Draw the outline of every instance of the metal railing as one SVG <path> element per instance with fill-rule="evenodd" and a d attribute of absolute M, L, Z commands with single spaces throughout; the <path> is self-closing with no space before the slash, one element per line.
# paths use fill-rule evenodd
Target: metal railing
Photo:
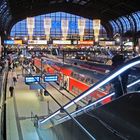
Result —
<path fill-rule="evenodd" d="M 1 85 L 0 96 L 0 140 L 4 140 L 6 137 L 6 119 L 5 121 L 6 115 L 6 91 L 7 83 L 8 71 L 8 67 L 6 67 L 3 72 L 1 76 L 2 76 L 1 79 L 2 77 L 1 81 Z"/>
<path fill-rule="evenodd" d="M 99 106 L 97 104 L 101 102 L 109 97 L 113 96 L 115 93 L 116 92 L 111 92 L 113 93 L 110 93 L 101 98 L 99 98 L 99 99 L 84 107 L 78 110 L 71 113 L 70 114 L 71 116 L 76 117 L 81 115 L 86 112 L 91 111 L 91 110 L 96 108 Z M 69 116 L 65 116 L 62 118 L 57 120 L 57 124 L 59 124 L 70 119 L 70 117 Z M 127 86 L 128 89 L 138 84 L 139 83 L 140 85 L 140 79 L 137 79 L 137 80 L 133 82 L 128 85 Z"/>

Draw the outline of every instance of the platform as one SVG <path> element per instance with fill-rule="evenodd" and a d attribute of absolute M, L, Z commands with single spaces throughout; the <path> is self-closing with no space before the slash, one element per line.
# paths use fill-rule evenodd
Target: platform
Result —
<path fill-rule="evenodd" d="M 7 93 L 6 98 L 6 124 L 7 136 L 7 140 L 40 140 L 40 135 L 47 135 L 47 133 L 44 133 L 45 130 L 42 131 L 35 127 L 34 124 L 33 118 L 30 117 L 36 115 L 39 116 L 45 116 L 49 115 L 50 112 L 53 112 L 60 108 L 52 99 L 50 96 L 45 96 L 42 98 L 37 90 L 30 90 L 28 84 L 27 86 L 24 82 L 24 78 L 22 75 L 21 67 L 13 71 L 10 71 L 8 75 Z M 55 83 L 50 83 L 52 84 L 47 84 L 47 89 L 50 94 L 51 94 L 58 100 L 61 105 L 63 105 L 67 103 L 72 99 L 75 97 L 73 96 L 65 90 L 63 90 L 59 91 L 59 86 Z M 9 88 L 10 86 L 14 86 L 14 94 L 12 98 L 10 95 Z M 13 76 L 17 77 L 18 74 L 18 77 L 17 82 L 15 86 L 13 84 Z M 47 136 L 44 136 L 44 140 L 46 140 L 45 137 Z M 81 106 L 84 105 L 81 102 Z M 41 140 L 43 140 L 42 137 Z"/>

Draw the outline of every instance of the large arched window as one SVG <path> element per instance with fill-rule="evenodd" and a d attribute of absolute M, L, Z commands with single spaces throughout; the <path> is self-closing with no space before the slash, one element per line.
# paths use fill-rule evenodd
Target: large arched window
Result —
<path fill-rule="evenodd" d="M 133 13 L 132 15 L 135 19 L 137 26 L 137 31 L 140 31 L 140 16 L 139 18 L 140 12 L 137 13 Z"/>
<path fill-rule="evenodd" d="M 118 31 L 119 33 L 119 29 L 116 23 L 112 20 L 111 22 L 110 20 L 110 23 L 113 29 L 113 34 L 117 33 Z"/>
<path fill-rule="evenodd" d="M 78 35 L 79 34 L 78 27 L 78 19 L 83 18 L 83 17 L 78 16 L 62 12 L 55 12 L 57 13 L 53 13 L 37 16 L 35 18 L 35 25 L 34 32 L 33 36 L 45 36 L 44 31 L 44 18 L 48 17 L 51 18 L 52 22 L 51 33 L 51 37 L 53 37 L 57 38 L 61 37 L 62 33 L 61 32 L 61 20 L 64 19 L 68 19 L 69 23 L 69 27 L 68 34 L 69 37 Z M 23 20 L 14 25 L 11 31 L 10 35 L 13 36 L 28 36 L 26 21 L 26 20 L 27 19 Z M 93 21 L 89 19 L 86 19 L 85 35 L 84 37 L 88 39 L 91 38 L 93 38 Z M 106 31 L 104 27 L 102 26 L 101 25 L 101 31 L 100 29 L 101 37 L 106 37 Z"/>
<path fill-rule="evenodd" d="M 123 33 L 124 33 L 131 30 L 131 31 L 135 29 L 135 23 L 136 21 L 137 31 L 139 31 L 140 29 L 140 23 L 139 25 L 140 19 L 140 11 L 133 13 L 130 15 L 128 15 L 120 17 L 117 19 L 113 21 L 114 20 L 109 21 L 111 25 L 113 28 L 113 32 L 114 34 L 118 32 L 118 31 L 121 32 L 122 30 L 122 26 L 123 28 Z M 121 30 L 119 30 L 120 27 Z M 117 26 L 118 24 L 118 28 Z"/>

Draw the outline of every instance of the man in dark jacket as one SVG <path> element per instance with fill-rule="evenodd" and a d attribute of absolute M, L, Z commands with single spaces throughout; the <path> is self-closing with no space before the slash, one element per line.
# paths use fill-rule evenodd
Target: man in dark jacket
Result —
<path fill-rule="evenodd" d="M 16 77 L 13 77 L 14 86 L 15 86 L 17 81 Z"/>
<path fill-rule="evenodd" d="M 9 87 L 10 95 L 12 97 L 13 97 L 14 89 L 14 87 L 12 86 Z"/>

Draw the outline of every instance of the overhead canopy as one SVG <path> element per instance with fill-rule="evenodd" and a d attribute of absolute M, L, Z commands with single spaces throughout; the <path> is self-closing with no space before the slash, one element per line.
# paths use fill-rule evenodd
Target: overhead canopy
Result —
<path fill-rule="evenodd" d="M 33 16 L 40 15 L 46 13 L 59 12 L 57 11 L 65 12 L 85 17 L 86 18 L 93 19 L 97 18 L 101 19 L 102 23 L 103 26 L 107 27 L 109 23 L 108 22 L 108 21 L 113 20 L 121 16 L 129 15 L 133 12 L 140 10 L 140 8 L 138 4 L 139 0 L 89 0 L 1 0 L 0 3 L 0 24 L 1 28 L 0 29 L 1 33 L 3 33 L 7 34 L 8 32 L 15 23 L 29 16 Z"/>

